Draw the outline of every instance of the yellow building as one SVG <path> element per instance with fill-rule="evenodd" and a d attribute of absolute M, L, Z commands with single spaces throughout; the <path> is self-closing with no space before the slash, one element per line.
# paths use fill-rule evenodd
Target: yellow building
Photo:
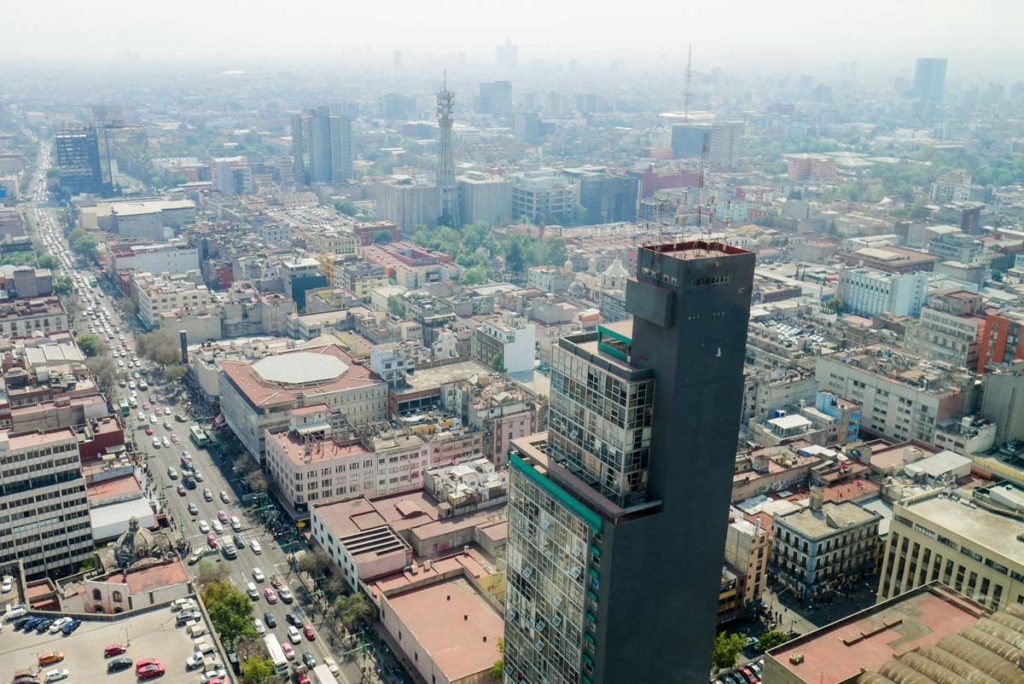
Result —
<path fill-rule="evenodd" d="M 995 611 L 1007 604 L 1024 604 L 1024 491 L 1007 482 L 975 490 L 970 500 L 938 490 L 896 503 L 886 546 L 878 593 L 879 600 L 890 598 L 932 581 L 938 581 Z"/>

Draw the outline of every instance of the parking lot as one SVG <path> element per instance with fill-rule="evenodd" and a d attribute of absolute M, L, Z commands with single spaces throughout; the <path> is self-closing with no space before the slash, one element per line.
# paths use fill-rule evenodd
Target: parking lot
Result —
<path fill-rule="evenodd" d="M 157 658 L 166 668 L 166 674 L 156 681 L 166 684 L 186 683 L 195 684 L 199 679 L 199 673 L 186 673 L 185 660 L 192 652 L 192 643 L 183 629 L 175 629 L 174 613 L 166 607 L 135 615 L 129 619 L 114 621 L 86 621 L 71 636 L 15 632 L 10 624 L 4 624 L 0 637 L 0 682 L 10 682 L 15 671 L 37 666 L 37 659 L 40 654 L 52 651 L 64 652 L 64 661 L 41 669 L 66 668 L 71 673 L 66 681 L 74 684 L 95 682 L 132 683 L 136 681 L 134 667 L 108 676 L 103 650 L 109 644 L 129 644 L 125 655 L 135 661 L 146 658 Z"/>

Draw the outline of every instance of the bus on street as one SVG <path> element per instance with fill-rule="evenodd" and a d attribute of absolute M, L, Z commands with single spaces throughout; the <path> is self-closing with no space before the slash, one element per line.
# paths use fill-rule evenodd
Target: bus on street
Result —
<path fill-rule="evenodd" d="M 208 435 L 203 429 L 196 425 L 192 425 L 189 430 L 192 441 L 199 447 L 205 447 L 210 442 Z"/>

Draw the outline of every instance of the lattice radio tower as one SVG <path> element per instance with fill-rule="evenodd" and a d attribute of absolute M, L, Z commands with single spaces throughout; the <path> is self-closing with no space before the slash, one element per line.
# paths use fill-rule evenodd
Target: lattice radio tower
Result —
<path fill-rule="evenodd" d="M 447 84 L 447 75 L 445 71 L 443 88 L 437 94 L 437 112 L 439 128 L 439 150 L 437 180 L 440 195 L 441 215 L 439 221 L 443 225 L 459 228 L 461 224 L 455 174 L 453 140 L 452 136 L 454 92 L 449 90 Z"/>

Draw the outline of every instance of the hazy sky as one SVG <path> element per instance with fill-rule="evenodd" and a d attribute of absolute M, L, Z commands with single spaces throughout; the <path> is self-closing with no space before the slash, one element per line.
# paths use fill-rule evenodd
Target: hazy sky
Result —
<path fill-rule="evenodd" d="M 494 46 L 509 37 L 520 46 L 520 58 L 649 59 L 682 53 L 689 41 L 707 58 L 799 59 L 802 55 L 840 59 L 876 58 L 881 55 L 955 55 L 973 63 L 1002 66 L 1024 74 L 1021 30 L 1024 25 L 1024 0 L 686 0 L 643 2 L 624 0 L 292 0 L 172 0 L 164 3 L 139 0 L 13 0 L 0 19 L 0 57 L 85 60 L 137 53 L 150 58 L 200 58 L 218 54 L 228 57 L 319 55 L 323 57 L 372 51 L 383 56 L 398 48 L 410 52 L 465 52 L 471 59 L 492 60 Z"/>

